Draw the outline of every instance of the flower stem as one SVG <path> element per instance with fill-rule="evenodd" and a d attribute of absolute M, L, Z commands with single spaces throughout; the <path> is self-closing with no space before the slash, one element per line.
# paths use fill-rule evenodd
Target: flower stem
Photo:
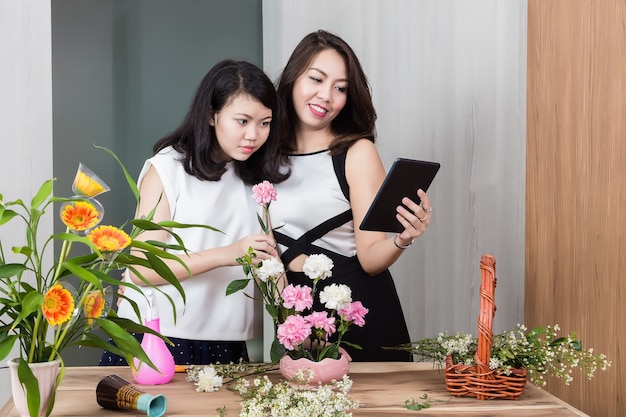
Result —
<path fill-rule="evenodd" d="M 48 361 L 52 361 L 59 350 L 60 345 L 65 338 L 70 327 L 72 327 L 73 321 L 78 318 L 73 318 L 68 322 L 60 333 L 58 332 L 55 333 L 55 338 L 53 346 L 53 350 L 50 355 Z M 81 297 L 78 303 L 75 307 L 77 309 L 81 309 L 83 305 L 89 292 L 93 289 L 94 285 L 93 283 L 89 283 L 85 290 L 82 293 Z M 80 312 L 76 314 L 80 315 Z"/>
<path fill-rule="evenodd" d="M 64 262 L 68 255 L 72 245 L 72 242 L 65 240 L 64 239 L 59 257 L 59 259 L 51 285 L 55 283 L 56 283 L 57 280 L 60 274 L 61 268 L 62 263 Z M 67 229 L 66 227 L 66 233 L 70 232 L 69 226 Z"/>
<path fill-rule="evenodd" d="M 32 335 L 33 336 L 33 343 L 31 343 L 29 352 L 28 357 L 28 362 L 31 364 L 34 358 L 35 346 L 37 343 L 34 342 L 36 340 L 40 340 L 37 334 L 39 330 L 39 326 L 41 322 L 42 317 L 42 313 L 39 309 L 35 322 Z"/>

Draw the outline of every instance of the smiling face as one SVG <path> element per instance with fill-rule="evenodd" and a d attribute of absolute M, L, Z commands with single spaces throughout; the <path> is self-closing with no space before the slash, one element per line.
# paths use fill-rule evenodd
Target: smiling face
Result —
<path fill-rule="evenodd" d="M 245 94 L 240 94 L 218 112 L 211 115 L 209 123 L 215 128 L 215 133 L 223 158 L 229 161 L 233 160 L 242 161 L 246 160 L 267 141 L 270 131 L 270 123 L 272 119 L 272 110 L 266 107 L 260 102 Z"/>
<path fill-rule="evenodd" d="M 315 130 L 330 129 L 330 123 L 341 111 L 346 104 L 348 91 L 348 81 L 346 64 L 342 56 L 333 49 L 325 49 L 314 56 L 307 68 L 297 79 L 294 84 L 292 95 L 294 109 L 299 119 L 299 130 Z"/>

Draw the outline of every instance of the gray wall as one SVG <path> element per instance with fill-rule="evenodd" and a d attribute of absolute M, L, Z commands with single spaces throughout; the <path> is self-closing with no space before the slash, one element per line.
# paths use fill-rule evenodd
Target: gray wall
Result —
<path fill-rule="evenodd" d="M 497 260 L 498 286 L 496 292 L 497 313 L 494 322 L 495 331 L 511 329 L 524 320 L 524 260 L 526 129 L 526 44 L 528 4 L 526 0 L 499 1 L 495 0 L 263 0 L 264 62 L 267 73 L 277 74 L 300 39 L 313 30 L 326 29 L 344 38 L 357 53 L 371 84 L 377 113 L 378 148 L 386 167 L 398 156 L 441 162 L 441 168 L 429 191 L 434 212 L 428 231 L 391 267 L 413 341 L 447 331 L 477 332 L 480 278 L 479 261 L 482 253 L 491 253 Z"/>
<path fill-rule="evenodd" d="M 94 144 L 113 149 L 135 179 L 145 159 L 151 155 L 154 142 L 176 127 L 185 115 L 196 87 L 211 66 L 224 58 L 243 59 L 262 66 L 261 0 L 255 0 L 95 0 L 52 0 L 53 165 L 54 175 L 58 180 L 55 190 L 59 195 L 71 193 L 71 184 L 79 162 L 83 162 L 101 177 L 113 189 L 98 199 L 105 207 L 105 219 L 108 224 L 120 224 L 133 217 L 135 203 L 118 166 L 108 154 L 93 147 Z M 67 365 L 96 365 L 101 353 L 92 349 L 75 349 L 64 356 Z M 251 347 L 251 355 L 255 354 L 254 342 Z"/>

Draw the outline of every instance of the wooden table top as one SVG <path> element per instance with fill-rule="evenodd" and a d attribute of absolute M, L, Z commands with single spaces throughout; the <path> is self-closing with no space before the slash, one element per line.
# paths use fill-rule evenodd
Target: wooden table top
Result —
<path fill-rule="evenodd" d="M 417 417 L 462 415 L 467 416 L 500 416 L 531 417 L 589 416 L 529 382 L 519 400 L 478 400 L 473 398 L 453 397 L 446 390 L 443 370 L 437 370 L 429 363 L 380 362 L 376 363 L 351 363 L 350 374 L 354 384 L 349 394 L 360 402 L 360 408 L 353 412 L 353 416 L 412 416 Z M 96 402 L 95 388 L 103 376 L 117 374 L 134 384 L 129 367 L 69 367 L 57 394 L 56 404 L 51 416 L 99 416 L 146 415 L 138 411 L 123 411 L 102 409 Z M 241 398 L 223 386 L 218 392 L 196 392 L 194 384 L 185 380 L 187 373 L 177 373 L 170 384 L 151 386 L 135 385 L 141 390 L 154 395 L 161 394 L 167 398 L 167 416 L 217 416 L 217 408 L 226 406 L 227 417 L 239 416 Z M 406 399 L 414 398 L 417 402 L 424 393 L 431 401 L 431 407 L 417 411 L 404 409 Z M 18 417 L 11 399 L 0 411 L 0 417 Z M 279 378 L 278 372 L 271 372 L 270 379 Z"/>

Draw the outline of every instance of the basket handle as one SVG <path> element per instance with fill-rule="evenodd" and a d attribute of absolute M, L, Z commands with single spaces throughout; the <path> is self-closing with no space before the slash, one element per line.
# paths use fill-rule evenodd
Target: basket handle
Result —
<path fill-rule="evenodd" d="M 480 264 L 481 274 L 480 301 L 480 310 L 478 320 L 478 345 L 475 359 L 477 366 L 478 375 L 484 375 L 490 372 L 490 356 L 493 340 L 493 320 L 496 308 L 495 303 L 495 288 L 497 280 L 495 274 L 495 259 L 492 255 L 484 254 L 481 258 Z"/>

